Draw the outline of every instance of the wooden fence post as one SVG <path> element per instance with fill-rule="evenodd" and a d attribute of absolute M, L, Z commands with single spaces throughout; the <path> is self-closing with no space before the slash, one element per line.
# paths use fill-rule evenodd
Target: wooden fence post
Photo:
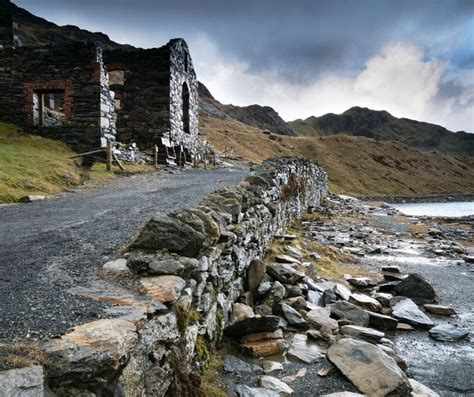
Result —
<path fill-rule="evenodd" d="M 112 161 L 112 145 L 110 140 L 107 140 L 106 147 L 106 169 L 107 171 L 111 171 Z"/>

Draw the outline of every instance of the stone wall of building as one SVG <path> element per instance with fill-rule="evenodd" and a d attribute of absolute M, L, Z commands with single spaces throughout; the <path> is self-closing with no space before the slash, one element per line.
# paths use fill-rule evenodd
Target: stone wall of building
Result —
<path fill-rule="evenodd" d="M 4 48 L 0 50 L 0 116 L 0 120 L 13 123 L 45 137 L 62 140 L 78 151 L 84 151 L 99 147 L 101 136 L 113 136 L 113 109 L 111 105 L 111 94 L 107 87 L 107 76 L 102 64 L 100 54 L 95 45 L 77 44 L 66 46 L 31 48 Z M 41 126 L 39 115 L 39 102 L 41 95 L 48 92 L 60 93 L 64 99 L 63 110 L 65 119 L 61 125 L 51 126 Z M 101 124 L 101 117 L 109 118 L 107 126 Z"/>
<path fill-rule="evenodd" d="M 152 218 L 130 242 L 125 257 L 105 266 L 115 279 L 123 280 L 127 277 L 137 285 L 127 293 L 116 289 L 94 293 L 97 298 L 116 303 L 109 311 L 109 317 L 76 327 L 71 333 L 45 343 L 42 347 L 51 364 L 47 371 L 45 386 L 52 396 L 140 396 L 189 395 L 187 388 L 197 387 L 192 374 L 197 373 L 208 357 L 208 350 L 221 339 L 224 327 L 228 324 L 233 303 L 240 299 L 246 300 L 249 293 L 249 268 L 256 259 L 263 257 L 270 241 L 295 219 L 302 216 L 309 208 L 316 208 L 327 192 L 327 177 L 325 171 L 308 160 L 287 158 L 270 160 L 257 167 L 237 186 L 218 190 L 203 199 L 198 207 Z"/>
<path fill-rule="evenodd" d="M 182 39 L 173 39 L 166 45 L 157 49 L 116 50 L 104 52 L 104 57 L 107 68 L 111 76 L 110 86 L 116 95 L 115 100 L 117 107 L 118 118 L 117 127 L 119 141 L 130 143 L 137 143 L 140 148 L 147 148 L 158 145 L 163 151 L 167 148 L 174 151 L 187 150 L 190 159 L 192 153 L 197 151 L 200 147 L 197 140 L 198 130 L 198 105 L 197 80 L 188 48 L 186 42 Z M 183 113 L 183 109 L 187 109 L 188 118 Z M 183 96 L 183 89 L 187 90 L 188 94 Z"/>
<path fill-rule="evenodd" d="M 170 110 L 170 138 L 175 144 L 182 145 L 189 148 L 193 148 L 198 134 L 198 82 L 189 51 L 186 42 L 180 39 L 175 39 L 170 42 Z M 183 109 L 189 108 L 189 125 L 185 129 Z M 183 95 L 183 89 L 188 91 L 189 95 Z M 182 102 L 188 100 L 188 105 Z"/>

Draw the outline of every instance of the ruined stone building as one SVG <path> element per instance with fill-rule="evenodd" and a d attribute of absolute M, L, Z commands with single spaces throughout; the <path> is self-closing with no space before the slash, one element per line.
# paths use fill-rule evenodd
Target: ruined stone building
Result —
<path fill-rule="evenodd" d="M 161 159 L 189 162 L 202 146 L 198 139 L 198 83 L 187 44 L 183 39 L 173 39 L 160 48 L 139 49 L 128 46 L 102 46 L 93 41 L 62 40 L 58 43 L 42 42 L 38 45 L 22 30 L 22 26 L 9 11 L 16 7 L 8 1 L 0 0 L 0 99 L 0 120 L 13 123 L 39 135 L 64 141 L 79 152 L 95 149 L 106 144 L 107 139 L 124 143 L 135 143 L 142 149 L 158 146 Z"/>

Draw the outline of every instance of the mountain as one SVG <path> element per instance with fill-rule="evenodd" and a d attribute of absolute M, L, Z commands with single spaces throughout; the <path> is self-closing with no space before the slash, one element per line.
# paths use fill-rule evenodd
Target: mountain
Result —
<path fill-rule="evenodd" d="M 100 32 L 91 32 L 71 25 L 59 26 L 40 17 L 35 16 L 26 10 L 10 2 L 10 0 L 0 0 L 0 16 L 12 16 L 17 25 L 16 34 L 20 39 L 23 46 L 39 46 L 68 44 L 72 42 L 92 42 L 97 44 L 106 49 L 133 48 L 130 46 L 117 43 L 113 41 L 106 35 Z"/>
<path fill-rule="evenodd" d="M 200 115 L 213 117 L 222 119 L 229 118 L 239 121 L 250 126 L 256 127 L 263 130 L 267 130 L 273 133 L 281 135 L 296 135 L 295 131 L 284 121 L 274 109 L 268 106 L 252 105 L 243 107 L 231 105 L 225 105 L 216 100 L 205 86 L 200 82 L 198 89 L 200 103 Z"/>
<path fill-rule="evenodd" d="M 474 134 L 467 133 L 462 131 L 452 132 L 438 125 L 402 118 L 397 118 L 385 111 L 377 111 L 366 108 L 353 107 L 339 115 L 331 113 L 318 117 L 313 116 L 303 120 L 299 119 L 288 123 L 299 135 L 310 136 L 324 136 L 342 134 L 372 138 L 378 141 L 393 141 L 403 143 L 413 148 L 424 150 L 434 150 L 459 156 L 474 156 Z"/>

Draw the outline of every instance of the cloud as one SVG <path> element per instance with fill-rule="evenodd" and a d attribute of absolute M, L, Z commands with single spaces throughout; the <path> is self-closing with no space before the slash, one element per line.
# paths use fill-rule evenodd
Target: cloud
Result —
<path fill-rule="evenodd" d="M 241 60 L 224 56 L 213 42 L 206 35 L 202 35 L 190 43 L 192 52 L 198 55 L 195 59 L 198 76 L 217 98 L 224 102 L 242 105 L 257 104 L 273 106 L 285 120 L 290 120 L 328 113 L 340 113 L 353 106 L 361 106 L 379 110 L 386 110 L 398 117 L 405 117 L 443 125 L 450 129 L 473 131 L 474 97 L 473 74 L 471 70 L 456 74 L 457 78 L 446 80 L 450 74 L 450 65 L 448 61 L 435 58 L 428 59 L 423 49 L 410 43 L 395 42 L 385 47 L 377 54 L 367 60 L 363 69 L 353 77 L 342 73 L 327 73 L 313 82 L 306 84 L 286 79 L 276 70 L 255 71 L 246 63 Z"/>

